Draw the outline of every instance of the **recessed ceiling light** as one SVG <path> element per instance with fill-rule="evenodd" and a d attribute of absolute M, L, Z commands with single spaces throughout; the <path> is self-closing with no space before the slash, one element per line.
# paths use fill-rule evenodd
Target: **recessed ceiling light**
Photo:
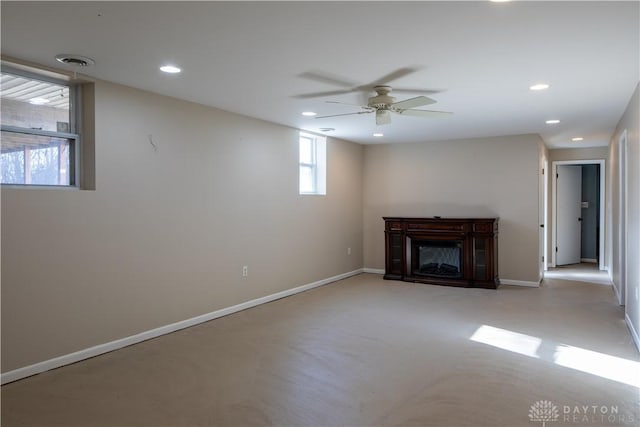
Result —
<path fill-rule="evenodd" d="M 34 105 L 42 105 L 46 104 L 50 102 L 50 100 L 44 98 L 36 97 L 38 98 L 33 98 L 29 100 L 29 104 L 30 103 Z"/>
<path fill-rule="evenodd" d="M 311 117 L 313 116 L 316 116 L 317 114 L 317 113 L 310 111 L 306 111 L 301 113 L 303 114 L 301 115 Z"/>
<path fill-rule="evenodd" d="M 549 88 L 550 87 L 549 85 L 544 83 L 539 83 L 541 84 L 536 84 L 529 87 L 530 90 L 535 91 L 545 90 Z"/>
<path fill-rule="evenodd" d="M 374 133 L 373 136 L 376 137 L 382 137 L 385 135 L 382 133 Z"/>
<path fill-rule="evenodd" d="M 160 67 L 160 70 L 166 73 L 174 74 L 176 73 L 180 73 L 181 71 L 181 69 L 172 65 L 165 65 Z"/>
<path fill-rule="evenodd" d="M 584 138 L 580 137 L 575 137 L 571 139 L 573 140 L 572 141 L 576 142 L 583 141 Z"/>
<path fill-rule="evenodd" d="M 560 120 L 556 119 L 550 119 L 552 120 L 548 120 L 544 123 L 549 124 L 556 124 L 560 123 Z"/>
<path fill-rule="evenodd" d="M 489 0 L 492 2 L 501 3 L 505 2 L 509 2 L 512 0 Z"/>

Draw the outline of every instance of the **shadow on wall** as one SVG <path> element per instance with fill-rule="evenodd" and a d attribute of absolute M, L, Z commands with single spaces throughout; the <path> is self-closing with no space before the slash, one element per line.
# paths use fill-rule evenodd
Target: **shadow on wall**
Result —
<path fill-rule="evenodd" d="M 498 213 L 493 210 L 488 206 L 480 205 L 474 205 L 462 203 L 450 203 L 431 202 L 427 203 L 414 203 L 408 204 L 394 203 L 391 208 L 387 208 L 390 212 L 384 214 L 384 216 L 422 217 L 428 218 L 435 216 L 443 217 L 480 218 L 487 217 L 492 218 L 499 217 Z"/>

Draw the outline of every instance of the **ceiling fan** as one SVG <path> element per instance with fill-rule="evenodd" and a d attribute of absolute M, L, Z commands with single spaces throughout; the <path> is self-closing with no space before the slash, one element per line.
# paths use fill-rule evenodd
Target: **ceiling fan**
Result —
<path fill-rule="evenodd" d="M 304 94 L 293 96 L 300 99 L 331 96 L 356 92 L 369 92 L 373 89 L 378 95 L 368 98 L 367 105 L 356 105 L 333 101 L 326 101 L 329 103 L 354 106 L 363 110 L 351 113 L 319 116 L 315 118 L 325 118 L 350 115 L 376 113 L 376 124 L 381 125 L 391 123 L 391 113 L 411 116 L 426 117 L 443 117 L 453 114 L 449 112 L 422 110 L 414 108 L 435 103 L 436 101 L 425 96 L 421 96 L 397 102 L 395 98 L 389 95 L 392 89 L 389 83 L 420 70 L 420 67 L 404 67 L 389 73 L 370 83 L 361 85 L 322 71 L 309 71 L 301 74 L 300 77 L 336 86 L 341 86 L 341 89 Z M 440 90 L 432 90 L 412 88 L 396 88 L 394 92 L 402 92 L 416 94 L 437 94 Z"/>
<path fill-rule="evenodd" d="M 340 114 L 317 116 L 318 119 L 333 117 L 373 113 L 376 112 L 376 125 L 382 125 L 391 123 L 391 113 L 403 115 L 429 118 L 450 116 L 451 112 L 415 109 L 415 107 L 419 107 L 435 103 L 437 101 L 425 96 L 420 96 L 401 101 L 396 102 L 396 98 L 389 95 L 392 90 L 391 86 L 379 85 L 373 88 L 377 95 L 369 98 L 366 106 L 350 104 L 334 101 L 327 101 L 328 103 L 353 106 L 363 109 L 362 111 Z"/>

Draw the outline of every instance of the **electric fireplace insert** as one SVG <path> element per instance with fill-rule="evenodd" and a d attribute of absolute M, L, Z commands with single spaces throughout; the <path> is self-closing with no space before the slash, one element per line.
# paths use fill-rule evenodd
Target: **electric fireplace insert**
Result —
<path fill-rule="evenodd" d="M 450 278 L 462 278 L 462 253 L 463 241 L 447 241 L 419 240 L 412 240 L 412 269 L 413 275 L 422 276 L 427 276 Z"/>

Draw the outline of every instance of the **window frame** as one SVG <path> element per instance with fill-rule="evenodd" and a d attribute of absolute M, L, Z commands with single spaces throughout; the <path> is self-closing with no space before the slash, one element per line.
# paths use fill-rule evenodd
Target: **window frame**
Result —
<path fill-rule="evenodd" d="M 299 167 L 308 169 L 310 171 L 311 179 L 311 190 L 307 192 L 303 192 L 300 188 L 300 194 L 316 194 L 317 190 L 317 155 L 316 151 L 317 147 L 316 140 L 313 136 L 307 134 L 301 133 L 299 139 L 299 143 L 301 146 L 303 138 L 310 141 L 310 151 L 311 163 L 305 163 L 300 158 L 299 163 Z M 300 180 L 301 178 L 301 170 L 300 172 Z"/>
<path fill-rule="evenodd" d="M 298 173 L 299 177 L 298 184 L 298 189 L 299 195 L 326 195 L 326 137 L 312 134 L 300 130 L 298 141 Z M 311 163 L 302 161 L 301 156 L 301 146 L 303 138 L 311 142 Z M 304 167 L 311 172 L 312 187 L 311 191 L 303 191 L 300 186 L 302 183 L 302 171 Z"/>
<path fill-rule="evenodd" d="M 61 132 L 27 128 L 17 126 L 0 124 L 0 132 L 65 139 L 69 141 L 69 184 L 51 184 L 9 183 L 1 183 L 2 187 L 33 188 L 80 188 L 80 172 L 81 138 L 78 130 L 82 128 L 81 116 L 82 106 L 82 86 L 61 78 L 52 77 L 46 70 L 41 70 L 28 67 L 36 71 L 26 70 L 12 66 L 2 61 L 0 71 L 4 74 L 9 74 L 27 79 L 45 82 L 67 87 L 69 91 L 69 132 Z M 23 149 L 26 163 L 26 149 Z"/>

